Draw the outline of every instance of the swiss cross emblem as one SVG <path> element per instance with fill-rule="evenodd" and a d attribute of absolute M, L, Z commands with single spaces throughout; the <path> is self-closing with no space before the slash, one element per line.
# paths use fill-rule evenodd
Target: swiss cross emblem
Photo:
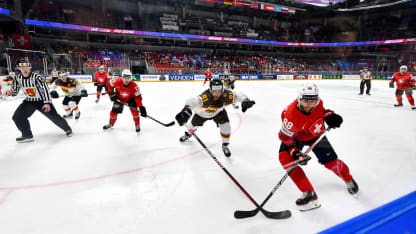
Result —
<path fill-rule="evenodd" d="M 26 37 L 21 36 L 15 40 L 18 42 L 19 42 L 20 46 L 23 46 L 29 41 L 24 38 Z"/>
<path fill-rule="evenodd" d="M 324 130 L 324 122 L 322 118 L 319 118 L 319 119 L 315 121 L 311 126 L 310 124 L 309 131 L 313 136 L 318 136 L 322 134 Z"/>

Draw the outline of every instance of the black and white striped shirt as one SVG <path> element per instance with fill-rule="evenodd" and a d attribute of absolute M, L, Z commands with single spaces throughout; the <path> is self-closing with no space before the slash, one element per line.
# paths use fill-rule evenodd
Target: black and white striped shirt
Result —
<path fill-rule="evenodd" d="M 13 91 L 13 95 L 17 95 L 17 94 L 21 88 L 22 89 L 26 97 L 25 101 L 42 101 L 46 104 L 47 103 L 52 103 L 52 101 L 49 93 L 49 89 L 45 81 L 44 77 L 43 77 L 36 73 L 31 72 L 29 76 L 30 77 L 25 77 L 24 78 L 22 74 L 17 75 L 15 79 L 13 81 L 12 87 Z"/>

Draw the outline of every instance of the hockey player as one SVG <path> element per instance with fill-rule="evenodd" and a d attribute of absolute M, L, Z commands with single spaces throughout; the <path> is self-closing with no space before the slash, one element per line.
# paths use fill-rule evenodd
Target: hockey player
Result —
<path fill-rule="evenodd" d="M 66 95 L 63 100 L 62 104 L 64 109 L 66 113 L 62 116 L 65 118 L 70 118 L 73 116 L 73 112 L 75 112 L 75 119 L 80 119 L 80 113 L 78 105 L 82 97 L 87 97 L 88 94 L 84 87 L 78 80 L 67 77 L 67 73 L 62 70 L 59 74 L 59 79 L 54 82 L 50 88 L 52 89 L 51 94 L 50 92 L 52 98 L 60 98 L 56 90 L 57 87 L 60 87 L 65 94 Z"/>
<path fill-rule="evenodd" d="M 370 71 L 368 71 L 368 67 L 364 67 L 363 69 L 364 70 L 360 72 L 360 91 L 359 95 L 363 95 L 364 90 L 364 86 L 366 86 L 366 93 L 367 95 L 371 95 L 370 92 L 371 87 L 371 83 L 372 75 Z"/>
<path fill-rule="evenodd" d="M 53 84 L 59 77 L 58 72 L 56 68 L 55 66 L 51 72 L 50 76 L 50 80 L 49 84 Z"/>
<path fill-rule="evenodd" d="M 285 170 L 289 170 L 290 166 L 285 166 L 296 160 L 304 158 L 302 151 L 303 146 L 313 144 L 316 139 L 325 131 L 325 123 L 330 127 L 335 128 L 339 127 L 343 121 L 342 117 L 331 110 L 324 108 L 322 100 L 320 100 L 317 85 L 310 83 L 305 83 L 300 86 L 298 92 L 298 98 L 285 108 L 281 116 L 283 124 L 279 133 L 279 138 L 282 142 L 279 151 L 279 162 L 283 165 Z M 323 137 L 313 150 L 312 150 L 317 157 L 320 164 L 324 165 L 328 169 L 332 171 L 346 183 L 348 192 L 351 194 L 357 193 L 359 189 L 357 184 L 351 175 L 348 167 L 344 162 L 340 160 L 326 137 Z M 296 202 L 300 210 L 304 211 L 320 207 L 317 195 L 314 189 L 302 169 L 299 166 L 294 169 L 290 175 L 291 178 L 298 188 L 303 194 Z M 306 165 L 307 162 L 302 161 L 300 165 Z"/>
<path fill-rule="evenodd" d="M 0 82 L 0 99 L 4 98 L 1 96 L 3 95 L 2 93 L 2 89 L 6 90 L 6 88 L 9 89 L 9 88 L 12 84 L 13 81 L 16 77 L 15 71 L 14 73 L 13 71 L 9 73 L 9 77 L 8 75 L 4 80 L 3 78 L 3 83 L 5 83 L 5 85 L 3 88 L 1 85 L 2 82 Z"/>
<path fill-rule="evenodd" d="M 223 82 L 219 79 L 215 78 L 210 81 L 209 85 L 209 89 L 205 90 L 202 94 L 194 98 L 188 99 L 185 103 L 185 107 L 175 117 L 180 126 L 184 125 L 189 119 L 194 111 L 195 113 L 191 121 L 190 128 L 194 131 L 199 127 L 203 125 L 205 121 L 212 119 L 220 129 L 222 140 L 222 149 L 226 157 L 231 157 L 231 150 L 228 148 L 231 130 L 229 119 L 225 107 L 236 102 L 242 102 L 242 111 L 244 112 L 255 104 L 255 102 L 248 99 L 246 95 L 241 93 L 236 93 L 232 91 L 224 89 Z M 186 131 L 184 136 L 180 137 L 180 142 L 183 142 L 189 139 L 192 135 Z"/>
<path fill-rule="evenodd" d="M 210 81 L 212 76 L 212 74 L 210 70 L 210 68 L 206 68 L 208 69 L 205 71 L 205 80 L 203 85 L 205 85 L 207 81 Z"/>
<path fill-rule="evenodd" d="M 235 87 L 234 82 L 235 84 L 235 79 L 233 75 L 229 75 L 224 78 L 224 85 L 226 89 L 230 90 L 234 90 Z M 234 103 L 231 105 L 236 109 L 240 108 Z"/>
<path fill-rule="evenodd" d="M 18 68 L 21 72 L 15 79 L 12 84 L 12 88 L 5 93 L 10 96 L 14 96 L 22 89 L 26 97 L 16 110 L 13 116 L 13 119 L 17 127 L 22 133 L 21 137 L 16 138 L 16 142 L 29 142 L 34 140 L 28 119 L 36 110 L 40 111 L 43 114 L 55 124 L 63 130 L 64 130 L 67 136 L 72 136 L 72 131 L 66 120 L 59 115 L 53 105 L 50 97 L 49 90 L 44 78 L 38 74 L 32 72 L 30 63 L 24 59 L 20 59 L 18 63 Z"/>
<path fill-rule="evenodd" d="M 132 114 L 135 125 L 136 132 L 140 132 L 140 120 L 139 113 L 137 108 L 139 108 L 141 117 L 147 117 L 147 113 L 145 108 L 142 103 L 142 96 L 139 89 L 138 85 L 134 82 L 132 82 L 132 73 L 127 69 L 122 71 L 122 78 L 118 77 L 114 78 L 108 82 L 107 86 L 109 96 L 113 104 L 112 111 L 111 109 L 109 124 L 104 125 L 103 128 L 105 130 L 112 128 L 116 121 L 118 113 L 122 113 L 124 105 L 129 106 Z"/>
<path fill-rule="evenodd" d="M 108 76 L 107 72 L 104 71 L 104 66 L 100 66 L 99 69 L 100 70 L 96 72 L 94 76 L 94 85 L 97 86 L 97 98 L 95 102 L 98 103 L 100 99 L 101 93 L 101 91 L 104 87 L 107 91 Z"/>
<path fill-rule="evenodd" d="M 398 83 L 397 84 L 397 88 L 395 93 L 396 97 L 398 103 L 393 105 L 396 107 L 400 107 L 403 106 L 402 101 L 402 96 L 405 91 L 405 93 L 407 98 L 410 104 L 412 109 L 415 110 L 416 108 L 412 94 L 412 88 L 415 89 L 416 80 L 413 78 L 411 73 L 407 72 L 407 66 L 404 65 L 400 67 L 400 72 L 396 72 L 390 82 L 389 85 L 390 88 L 394 88 L 394 82 Z"/>

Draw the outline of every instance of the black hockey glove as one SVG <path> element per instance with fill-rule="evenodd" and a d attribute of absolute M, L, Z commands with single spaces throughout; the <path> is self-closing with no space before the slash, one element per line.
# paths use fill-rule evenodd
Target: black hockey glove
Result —
<path fill-rule="evenodd" d="M 114 102 L 116 102 L 118 100 L 117 93 L 114 92 L 114 93 L 109 94 L 110 100 Z"/>
<path fill-rule="evenodd" d="M 59 96 L 57 92 L 58 91 L 52 90 L 50 93 L 51 97 L 54 98 L 59 98 Z"/>
<path fill-rule="evenodd" d="M 147 112 L 145 107 L 144 106 L 140 106 L 142 107 L 139 107 L 141 117 L 142 116 L 143 117 L 147 117 Z"/>
<path fill-rule="evenodd" d="M 416 85 L 413 85 L 412 88 L 414 90 L 416 90 Z"/>
<path fill-rule="evenodd" d="M 184 125 L 189 119 L 192 115 L 192 111 L 189 106 L 185 106 L 175 117 L 175 118 L 180 126 Z"/>
<path fill-rule="evenodd" d="M 246 100 L 243 100 L 241 104 L 242 108 L 242 112 L 246 112 L 246 110 L 252 107 L 255 103 L 256 102 L 248 99 L 244 99 Z"/>
<path fill-rule="evenodd" d="M 98 83 L 96 82 L 94 82 L 94 86 L 98 86 Z"/>
<path fill-rule="evenodd" d="M 87 90 L 83 89 L 82 91 L 81 89 L 81 95 L 79 96 L 84 97 L 88 97 L 88 95 Z"/>
<path fill-rule="evenodd" d="M 302 153 L 299 149 L 296 148 L 293 152 L 292 150 L 292 156 L 294 159 L 295 160 L 303 160 L 299 162 L 299 164 L 305 166 L 303 165 L 307 165 L 307 163 L 310 159 L 310 157 L 308 157 Z"/>
<path fill-rule="evenodd" d="M 389 82 L 389 88 L 394 88 L 394 83 L 393 82 Z"/>
<path fill-rule="evenodd" d="M 343 121 L 343 118 L 339 115 L 335 113 L 332 114 L 326 117 L 325 118 L 324 120 L 329 127 L 332 128 L 336 128 L 340 127 Z"/>

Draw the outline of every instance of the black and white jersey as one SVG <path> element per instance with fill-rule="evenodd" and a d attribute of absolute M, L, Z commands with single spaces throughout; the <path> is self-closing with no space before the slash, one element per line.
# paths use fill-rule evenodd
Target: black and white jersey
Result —
<path fill-rule="evenodd" d="M 42 101 L 45 103 L 52 103 L 52 101 L 49 93 L 49 89 L 45 81 L 44 77 L 43 77 L 36 73 L 31 72 L 29 77 L 24 77 L 21 73 L 13 80 L 12 87 L 14 97 L 18 93 L 21 88 L 24 93 L 27 101 Z"/>

